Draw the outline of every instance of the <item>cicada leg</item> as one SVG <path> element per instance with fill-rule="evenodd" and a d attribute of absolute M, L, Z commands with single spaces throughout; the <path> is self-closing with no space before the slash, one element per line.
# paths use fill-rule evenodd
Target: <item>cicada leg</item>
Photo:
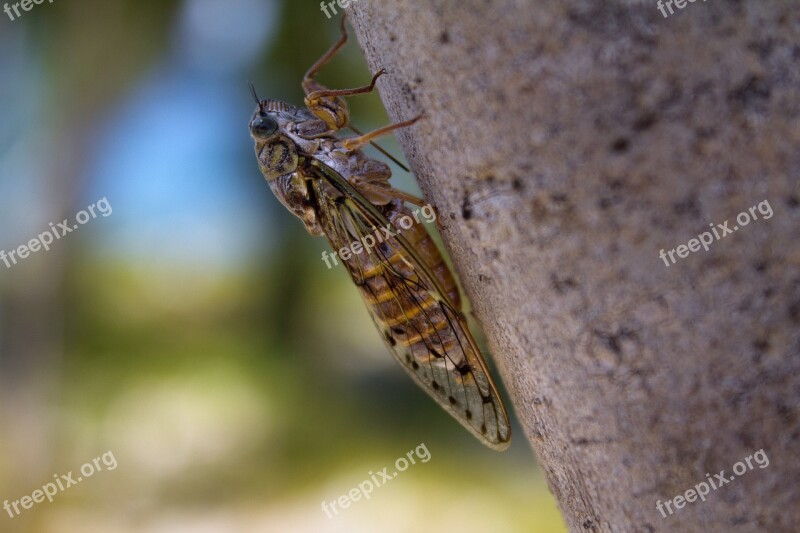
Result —
<path fill-rule="evenodd" d="M 420 206 L 424 206 L 424 201 L 417 197 L 393 188 L 388 182 L 391 172 L 388 166 L 380 162 L 368 160 L 350 176 L 349 181 L 373 203 L 377 205 L 385 205 L 394 198 Z M 386 126 L 372 132 L 355 137 L 338 141 L 335 146 L 348 153 L 359 149 L 370 143 L 375 145 L 373 140 L 401 128 L 411 126 L 423 116 L 421 115 L 410 120 Z"/>
<path fill-rule="evenodd" d="M 360 87 L 334 90 L 327 88 L 312 78 L 331 60 L 347 41 L 348 36 L 345 24 L 345 16 L 341 20 L 341 37 L 322 57 L 309 68 L 303 79 L 302 86 L 306 96 L 304 100 L 307 107 L 313 114 L 325 122 L 329 129 L 324 135 L 330 135 L 348 125 L 349 119 L 349 109 L 342 97 L 369 93 L 374 90 L 377 79 L 386 72 L 383 68 L 373 75 L 370 84 Z"/>
<path fill-rule="evenodd" d="M 365 183 L 359 183 L 356 181 L 353 185 L 373 203 L 377 205 L 383 205 L 388 203 L 394 199 L 399 199 L 405 202 L 408 202 L 421 207 L 425 205 L 424 200 L 408 193 L 394 189 L 392 186 L 369 182 Z"/>
<path fill-rule="evenodd" d="M 387 164 L 375 160 L 365 159 L 359 166 L 355 168 L 354 173 L 348 178 L 349 182 L 371 202 L 376 205 L 385 205 L 395 199 L 399 199 L 422 207 L 425 201 L 412 195 L 393 188 L 389 183 L 391 176 L 391 171 Z"/>
<path fill-rule="evenodd" d="M 335 55 L 346 43 L 348 39 L 348 36 L 346 28 L 346 17 L 343 15 L 340 22 L 341 37 L 337 42 L 333 44 L 329 50 L 308 69 L 304 77 L 303 83 L 303 87 L 306 94 L 313 91 L 313 89 L 307 89 L 306 84 L 312 83 L 312 78 L 318 73 L 321 68 L 331 60 Z"/>
<path fill-rule="evenodd" d="M 347 151 L 354 151 L 362 148 L 377 138 L 390 133 L 398 129 L 411 126 L 419 120 L 424 115 L 420 115 L 412 119 L 399 123 L 388 125 L 363 135 L 342 140 L 337 142 L 336 146 Z"/>

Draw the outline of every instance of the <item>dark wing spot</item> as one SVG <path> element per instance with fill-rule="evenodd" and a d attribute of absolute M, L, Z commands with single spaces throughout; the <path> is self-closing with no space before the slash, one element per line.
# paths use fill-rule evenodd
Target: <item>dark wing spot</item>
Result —
<path fill-rule="evenodd" d="M 402 335 L 404 335 L 406 332 L 405 328 L 399 327 L 393 327 L 392 330 L 395 334 Z"/>
<path fill-rule="evenodd" d="M 419 365 L 416 361 L 412 361 L 412 363 L 411 364 L 413 369 L 415 370 L 419 369 Z"/>
<path fill-rule="evenodd" d="M 463 376 L 470 372 L 470 368 L 468 364 L 464 364 L 461 366 L 457 367 L 457 369 L 461 376 Z"/>
<path fill-rule="evenodd" d="M 451 395 L 451 396 L 448 397 L 448 400 L 451 405 L 457 405 L 458 402 L 457 402 L 456 398 Z"/>
<path fill-rule="evenodd" d="M 492 403 L 492 399 L 491 396 L 486 396 L 481 398 L 484 404 Z"/>
<path fill-rule="evenodd" d="M 412 362 L 412 357 L 410 353 L 406 353 L 405 358 L 407 363 L 411 364 Z"/>
<path fill-rule="evenodd" d="M 465 413 L 466 418 L 469 420 L 471 420 L 473 415 L 472 416 L 472 412 L 470 410 L 466 410 Z"/>
<path fill-rule="evenodd" d="M 396 345 L 396 341 L 389 331 L 388 330 L 384 332 L 384 336 L 387 341 L 391 346 L 395 346 Z"/>
<path fill-rule="evenodd" d="M 482 424 L 481 428 L 481 432 L 482 434 L 486 434 L 487 433 L 487 429 L 485 424 Z"/>

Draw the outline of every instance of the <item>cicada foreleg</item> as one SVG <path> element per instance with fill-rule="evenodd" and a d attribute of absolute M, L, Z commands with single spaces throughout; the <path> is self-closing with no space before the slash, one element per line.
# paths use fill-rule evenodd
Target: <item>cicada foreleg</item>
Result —
<path fill-rule="evenodd" d="M 384 164 L 372 161 L 355 170 L 348 180 L 355 187 L 373 203 L 377 205 L 384 205 L 395 198 L 420 206 L 424 206 L 424 201 L 417 197 L 393 188 L 388 182 L 392 171 Z M 423 116 L 421 115 L 410 120 L 386 126 L 372 132 L 336 142 L 336 147 L 341 149 L 346 153 L 360 149 L 367 144 L 374 144 L 374 139 L 392 132 L 401 128 L 411 126 Z"/>
<path fill-rule="evenodd" d="M 410 126 L 416 123 L 424 115 L 420 115 L 412 119 L 383 127 L 368 133 L 336 142 L 337 147 L 341 148 L 346 151 L 351 151 L 360 149 L 373 141 L 373 140 L 399 129 Z"/>
<path fill-rule="evenodd" d="M 325 64 L 327 64 L 346 43 L 348 39 L 348 36 L 346 28 L 346 18 L 343 14 L 340 21 L 340 25 L 341 35 L 338 41 L 332 45 L 330 49 L 308 69 L 304 77 L 303 84 L 303 88 L 306 93 L 307 94 L 313 91 L 313 88 L 307 88 L 307 84 L 309 85 L 313 83 L 313 78 Z"/>
<path fill-rule="evenodd" d="M 348 36 L 345 24 L 346 19 L 343 15 L 341 22 L 341 37 L 324 55 L 309 68 L 304 77 L 302 84 L 303 89 L 306 95 L 304 101 L 308 109 L 316 116 L 323 120 L 328 127 L 328 131 L 319 136 L 328 136 L 347 126 L 349 121 L 349 108 L 342 97 L 369 93 L 374 90 L 377 79 L 386 72 L 383 68 L 373 75 L 370 84 L 360 87 L 345 89 L 329 89 L 313 79 L 320 69 L 331 60 L 347 41 Z"/>
<path fill-rule="evenodd" d="M 304 81 L 303 87 L 307 94 L 304 100 L 305 104 L 312 113 L 324 121 L 329 128 L 326 137 L 347 126 L 349 121 L 349 109 L 342 97 L 368 93 L 373 91 L 378 78 L 386 72 L 383 68 L 373 76 L 370 84 L 358 88 L 331 90 L 326 88 L 314 80 Z M 315 89 L 311 92 L 307 92 L 309 88 Z"/>

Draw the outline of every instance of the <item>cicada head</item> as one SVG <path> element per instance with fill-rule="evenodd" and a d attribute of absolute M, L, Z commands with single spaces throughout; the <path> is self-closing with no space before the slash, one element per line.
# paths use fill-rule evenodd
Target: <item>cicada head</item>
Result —
<path fill-rule="evenodd" d="M 271 189 L 280 202 L 291 212 L 302 220 L 308 232 L 315 236 L 323 233 L 316 216 L 316 208 L 311 199 L 305 179 L 298 170 L 300 154 L 300 148 L 285 131 L 287 123 L 291 123 L 294 107 L 275 100 L 260 100 L 256 97 L 258 106 L 255 110 L 249 126 L 251 136 L 255 142 L 255 150 L 260 170 L 269 183 Z"/>
<path fill-rule="evenodd" d="M 265 100 L 259 101 L 249 125 L 250 133 L 255 142 L 255 147 L 260 167 L 266 179 L 270 182 L 280 176 L 295 171 L 298 164 L 298 148 L 292 140 L 286 136 L 282 126 L 286 122 L 280 115 L 283 111 L 282 107 L 287 105 L 277 101 Z"/>

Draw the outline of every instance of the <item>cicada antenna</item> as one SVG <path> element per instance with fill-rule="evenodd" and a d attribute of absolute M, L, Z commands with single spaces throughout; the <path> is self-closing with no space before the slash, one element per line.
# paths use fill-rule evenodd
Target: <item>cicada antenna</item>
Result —
<path fill-rule="evenodd" d="M 252 81 L 249 82 L 249 88 L 250 86 L 252 96 L 253 96 L 256 103 L 261 111 L 263 112 L 263 106 L 261 101 L 257 95 L 256 90 Z"/>

